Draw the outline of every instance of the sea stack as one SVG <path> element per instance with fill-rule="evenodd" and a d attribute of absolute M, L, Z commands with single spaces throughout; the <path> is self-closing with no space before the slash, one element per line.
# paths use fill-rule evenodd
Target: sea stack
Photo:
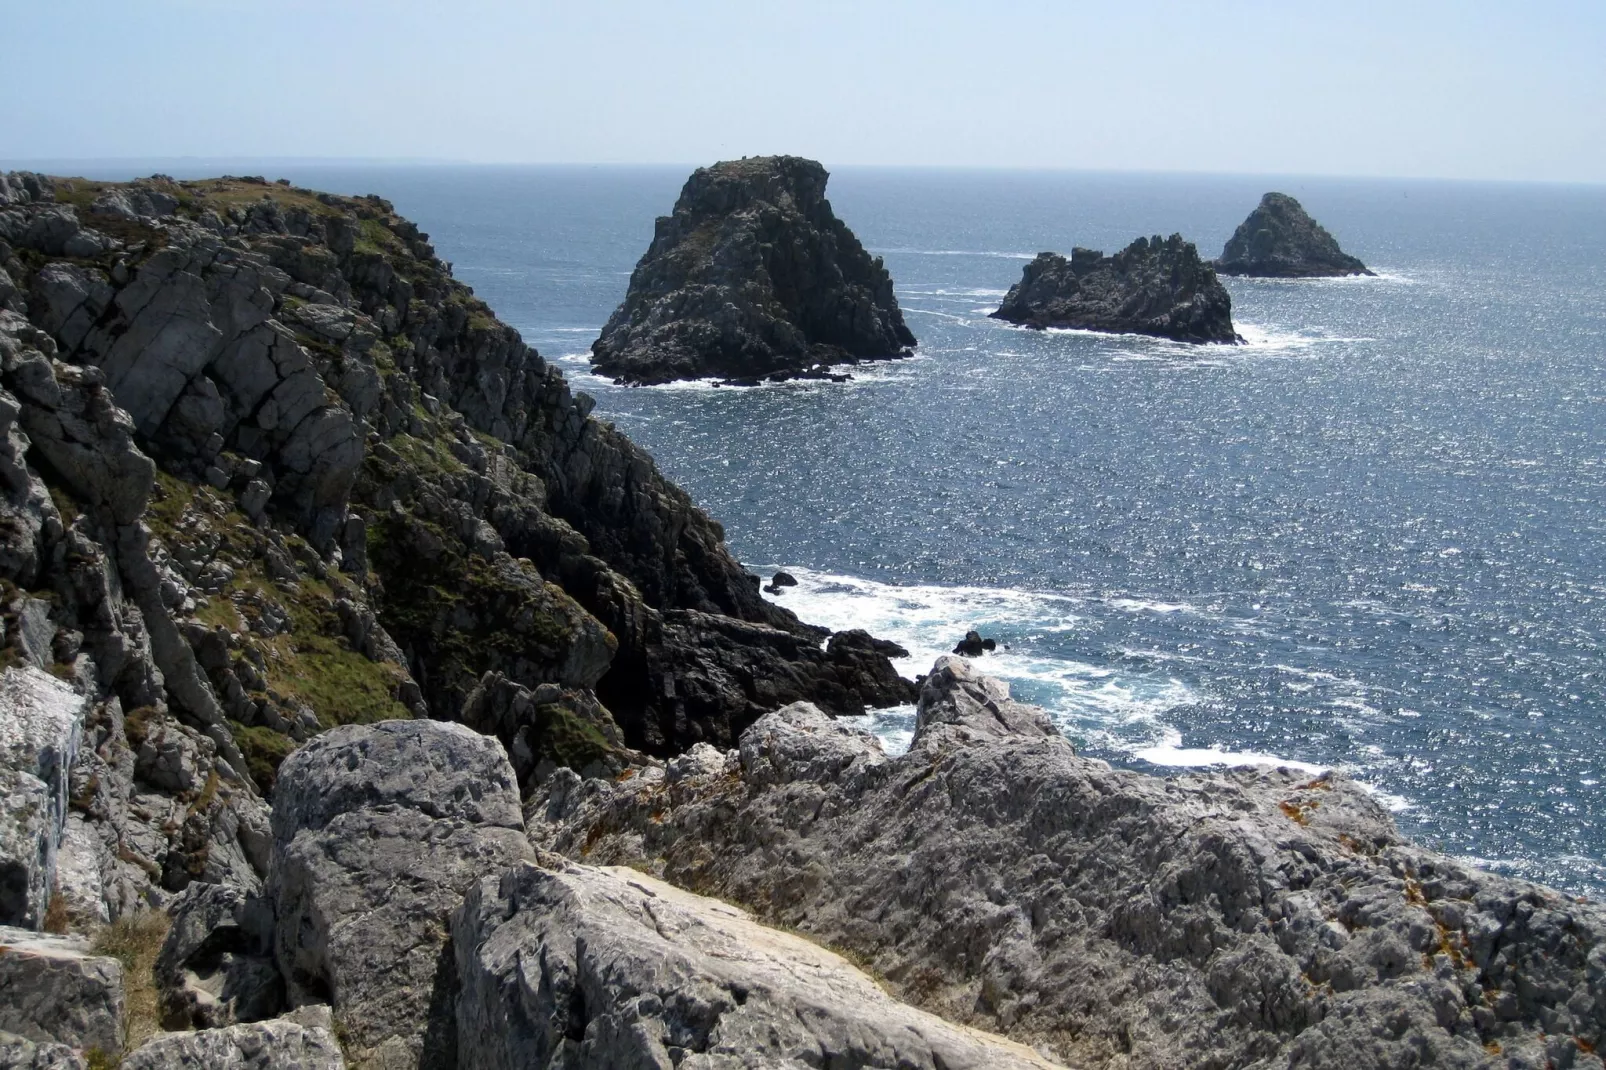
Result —
<path fill-rule="evenodd" d="M 801 377 L 828 377 L 831 364 L 908 356 L 915 342 L 894 297 L 892 281 L 880 258 L 872 258 L 847 226 L 837 219 L 824 195 L 829 175 L 819 163 L 789 155 L 726 161 L 691 174 L 670 216 L 658 218 L 653 241 L 633 272 L 626 297 L 592 347 L 594 370 L 637 386 L 711 376 L 742 385 Z"/>
<path fill-rule="evenodd" d="M 1036 329 L 1065 328 L 1121 333 L 1139 333 L 1194 343 L 1235 343 L 1241 341 L 1231 320 L 1231 299 L 1212 267 L 1200 259 L 1194 244 L 1174 233 L 1170 238 L 1139 238 L 1121 252 L 1106 257 L 1099 251 L 1075 247 L 1070 258 L 1045 251 L 1024 267 L 1022 280 L 1012 287 L 993 317 Z"/>
<path fill-rule="evenodd" d="M 1236 230 L 1225 246 L 1216 270 L 1225 275 L 1285 278 L 1307 278 L 1373 274 L 1362 261 L 1343 252 L 1332 235 L 1312 218 L 1294 198 L 1278 192 L 1267 192 L 1259 205 Z"/>

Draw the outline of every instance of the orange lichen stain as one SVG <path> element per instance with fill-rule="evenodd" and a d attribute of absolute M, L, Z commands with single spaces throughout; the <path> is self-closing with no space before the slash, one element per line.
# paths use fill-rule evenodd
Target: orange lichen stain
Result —
<path fill-rule="evenodd" d="M 1502 1053 L 1503 1049 L 1499 1042 L 1495 1040 L 1490 1040 L 1484 1044 L 1485 1050 L 1494 1055 L 1498 1055 Z"/>
<path fill-rule="evenodd" d="M 1319 802 L 1313 801 L 1298 803 L 1289 800 L 1285 800 L 1279 803 L 1279 808 L 1289 819 L 1302 826 L 1308 826 L 1310 813 L 1319 807 Z"/>

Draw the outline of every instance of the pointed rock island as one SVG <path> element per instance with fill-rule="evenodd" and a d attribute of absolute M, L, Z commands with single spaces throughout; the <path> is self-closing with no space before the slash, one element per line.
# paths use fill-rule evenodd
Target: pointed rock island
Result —
<path fill-rule="evenodd" d="M 1139 238 L 1122 251 L 1106 258 L 1100 251 L 1075 247 L 1069 260 L 1057 253 L 1043 252 L 1030 262 L 992 317 L 1036 329 L 1055 328 L 1145 334 L 1193 343 L 1235 343 L 1241 341 L 1231 320 L 1231 299 L 1212 267 L 1200 259 L 1194 244 L 1174 233 L 1170 238 Z"/>
<path fill-rule="evenodd" d="M 592 347 L 594 370 L 624 383 L 647 385 L 716 376 L 738 386 L 795 378 L 826 378 L 830 365 L 907 356 L 916 343 L 894 298 L 892 281 L 880 258 L 872 258 L 824 198 L 828 174 L 819 163 L 789 155 L 729 161 L 698 169 L 687 181 L 671 215 L 658 218 L 654 239 L 633 273 L 626 297 Z"/>
<path fill-rule="evenodd" d="M 1259 205 L 1235 231 L 1215 265 L 1218 272 L 1226 275 L 1283 278 L 1309 278 L 1375 274 L 1360 260 L 1343 252 L 1334 237 L 1311 217 L 1295 198 L 1277 192 L 1267 192 Z"/>

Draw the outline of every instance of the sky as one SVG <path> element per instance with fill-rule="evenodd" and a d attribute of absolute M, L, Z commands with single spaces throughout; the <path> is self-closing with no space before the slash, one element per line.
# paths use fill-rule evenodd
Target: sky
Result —
<path fill-rule="evenodd" d="M 884 0 L 781 2 L 725 0 L 450 0 L 0 0 L 0 160 L 155 158 L 409 159 L 493 163 L 698 163 L 784 151 L 839 165 L 968 166 L 1606 182 L 1606 0 L 1237 2 Z"/>

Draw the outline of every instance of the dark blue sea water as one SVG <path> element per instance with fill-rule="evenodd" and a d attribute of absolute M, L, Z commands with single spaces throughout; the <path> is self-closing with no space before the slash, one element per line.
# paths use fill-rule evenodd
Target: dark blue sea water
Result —
<path fill-rule="evenodd" d="M 685 177 L 685 169 L 293 169 L 283 172 L 300 184 L 387 196 L 431 234 L 442 257 L 720 520 L 740 558 L 762 571 L 783 566 L 804 581 L 780 600 L 821 624 L 866 626 L 911 648 L 911 674 L 975 626 L 1009 647 L 985 662 L 1023 698 L 1045 704 L 1084 752 L 1148 771 L 1269 759 L 1344 770 L 1374 789 L 1410 835 L 1505 871 L 1599 896 L 1606 888 L 1606 366 L 1606 189 L 1339 180 L 841 169 L 828 190 L 839 215 L 887 262 L 920 349 L 913 360 L 858 370 L 854 383 L 623 390 L 589 375 L 583 353 L 624 292 L 629 273 Z M 1128 336 L 1028 332 L 985 319 L 1034 252 L 1083 244 L 1112 251 L 1138 235 L 1181 231 L 1211 256 L 1268 188 L 1292 193 L 1380 278 L 1289 282 L 1226 280 L 1246 346 L 1201 349 Z M 875 724 L 895 744 L 910 717 L 894 710 Z"/>

